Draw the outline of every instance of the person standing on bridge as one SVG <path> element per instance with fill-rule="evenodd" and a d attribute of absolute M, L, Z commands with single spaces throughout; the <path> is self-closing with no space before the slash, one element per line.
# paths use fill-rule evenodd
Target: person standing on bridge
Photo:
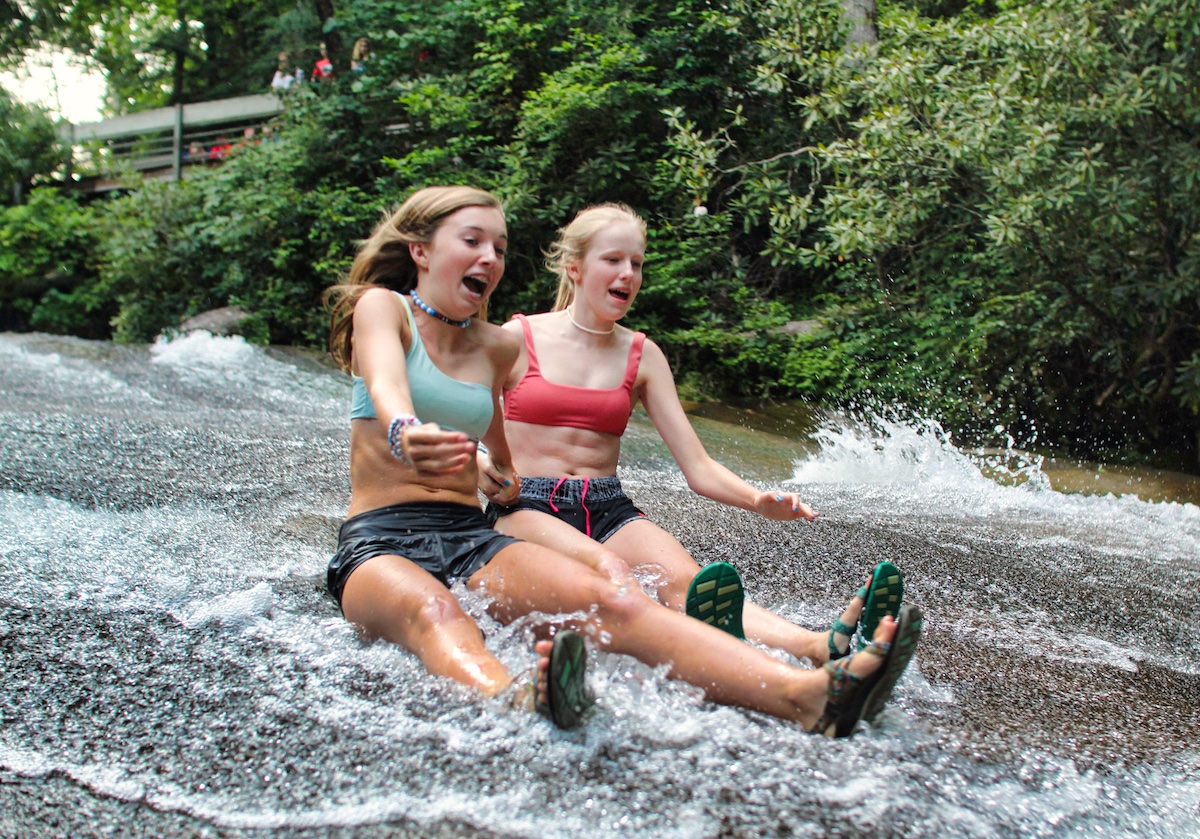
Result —
<path fill-rule="evenodd" d="M 289 53 L 285 51 L 279 53 L 277 60 L 277 68 L 271 83 L 272 90 L 281 93 L 290 89 L 293 85 L 297 85 L 303 81 L 303 71 L 293 67 Z"/>
<path fill-rule="evenodd" d="M 323 81 L 331 78 L 334 74 L 334 66 L 330 58 L 326 44 L 323 41 L 320 45 L 320 55 L 314 65 L 312 76 L 314 80 Z"/>

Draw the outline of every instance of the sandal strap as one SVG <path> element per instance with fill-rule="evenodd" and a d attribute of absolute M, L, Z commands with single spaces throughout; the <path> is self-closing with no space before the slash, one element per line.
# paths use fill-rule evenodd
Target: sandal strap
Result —
<path fill-rule="evenodd" d="M 839 618 L 834 621 L 828 635 L 828 643 L 829 657 L 830 661 L 836 660 L 849 655 L 851 644 L 855 630 L 855 626 L 848 626 Z M 835 634 L 840 634 L 846 637 L 847 642 L 845 650 L 836 643 Z"/>
<path fill-rule="evenodd" d="M 843 701 L 854 696 L 862 682 L 862 678 L 851 672 L 845 662 L 831 661 L 822 666 L 830 678 L 826 694 L 826 703 L 821 716 L 810 732 L 822 734 L 835 723 L 842 712 Z"/>
<path fill-rule="evenodd" d="M 886 658 L 891 648 L 891 642 L 883 641 L 876 641 L 872 640 L 863 646 L 859 651 L 881 658 Z"/>
<path fill-rule="evenodd" d="M 839 617 L 832 625 L 831 632 L 842 634 L 848 636 L 852 636 L 857 626 L 845 624 Z"/>

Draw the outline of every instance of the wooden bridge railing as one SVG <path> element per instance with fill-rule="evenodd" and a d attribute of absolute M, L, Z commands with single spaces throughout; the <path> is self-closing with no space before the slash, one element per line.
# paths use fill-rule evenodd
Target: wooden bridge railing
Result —
<path fill-rule="evenodd" d="M 273 94 L 262 94 L 161 108 L 84 124 L 63 123 L 59 128 L 59 139 L 71 149 L 67 167 L 82 176 L 79 182 L 81 188 L 91 190 L 112 189 L 120 184 L 113 178 L 121 172 L 131 169 L 150 177 L 168 177 L 174 180 L 180 179 L 186 166 L 217 161 L 230 149 L 244 140 L 247 129 L 254 129 L 256 139 L 261 139 L 262 130 L 284 108 L 281 100 Z"/>

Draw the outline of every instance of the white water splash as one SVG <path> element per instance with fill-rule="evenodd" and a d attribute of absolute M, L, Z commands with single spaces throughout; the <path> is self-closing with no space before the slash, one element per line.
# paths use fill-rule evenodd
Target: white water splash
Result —
<path fill-rule="evenodd" d="M 1164 561 L 1200 557 L 1200 507 L 1188 503 L 1143 501 L 1135 495 L 1090 495 L 1063 493 L 1053 489 L 1042 458 L 1013 449 L 968 454 L 954 444 L 950 433 L 933 420 L 899 421 L 876 416 L 865 422 L 843 420 L 825 425 L 814 434 L 821 447 L 813 456 L 795 462 L 791 482 L 805 486 L 805 494 L 823 507 L 849 505 L 841 514 L 853 517 L 855 508 L 886 510 L 894 520 L 951 519 L 965 525 L 974 522 L 1006 523 L 1018 517 L 1028 523 L 1027 536 L 1042 541 L 1085 539 L 1088 544 L 1118 553 L 1143 552 Z"/>
<path fill-rule="evenodd" d="M 349 410 L 349 378 L 340 379 L 326 373 L 316 375 L 299 370 L 294 364 L 272 358 L 264 348 L 248 343 L 242 336 L 216 336 L 205 331 L 194 331 L 178 337 L 159 336 L 150 349 L 154 364 L 173 370 L 181 379 L 207 385 L 217 383 L 226 388 L 233 386 L 245 388 L 265 403 L 277 405 L 283 404 L 306 413 Z"/>
<path fill-rule="evenodd" d="M 818 429 L 814 436 L 820 447 L 819 454 L 808 460 L 796 462 L 793 480 L 806 483 L 885 484 L 916 484 L 926 486 L 953 486 L 960 489 L 982 489 L 993 486 L 997 479 L 1006 484 L 1023 486 L 1027 490 L 1049 490 L 1049 480 L 1041 469 L 1043 458 L 1010 448 L 989 455 L 969 456 L 954 445 L 951 433 L 933 419 L 916 419 L 906 422 L 875 416 L 868 422 L 841 421 L 836 425 L 829 423 Z M 984 467 L 994 477 L 985 476 Z"/>
<path fill-rule="evenodd" d="M 160 335 L 150 348 L 154 362 L 189 369 L 242 368 L 253 363 L 262 353 L 262 349 L 249 343 L 241 336 L 218 336 L 202 330 L 175 336 Z"/>

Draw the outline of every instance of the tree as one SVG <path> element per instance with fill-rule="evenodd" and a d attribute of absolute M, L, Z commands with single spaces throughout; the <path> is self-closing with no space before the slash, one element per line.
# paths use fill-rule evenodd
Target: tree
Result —
<path fill-rule="evenodd" d="M 842 0 L 843 12 L 849 31 L 847 38 L 847 45 L 853 47 L 860 47 L 873 45 L 878 42 L 878 33 L 876 24 L 877 10 L 875 0 Z"/>
<path fill-rule="evenodd" d="M 109 88 L 106 110 L 114 114 L 129 113 L 179 102 L 193 102 L 266 91 L 280 50 L 305 46 L 315 54 L 320 28 L 313 7 L 286 0 L 250 3 L 239 0 L 166 0 L 160 3 L 134 2 L 113 3 L 109 0 L 69 3 L 42 0 L 14 3 L 5 0 L 4 10 L 14 23 L 0 38 L 0 66 L 14 67 L 35 47 L 66 48 L 78 53 L 107 77 Z"/>
<path fill-rule="evenodd" d="M 0 185 L 6 187 L 13 203 L 20 204 L 37 176 L 54 172 L 64 158 L 56 136 L 53 123 L 44 109 L 26 105 L 16 100 L 5 90 L 0 87 L 0 123 L 5 127 L 0 136 Z"/>
<path fill-rule="evenodd" d="M 843 287 L 862 302 L 855 319 L 875 331 L 874 341 L 903 348 L 893 374 L 926 377 L 933 392 L 950 393 L 979 410 L 986 426 L 998 417 L 1031 435 L 1094 451 L 1143 439 L 1184 441 L 1200 450 L 1197 380 L 1200 337 L 1200 154 L 1192 127 L 1200 120 L 1200 104 L 1194 81 L 1200 74 L 1200 4 L 1099 2 L 1086 4 L 1050 0 L 974 24 L 923 24 L 910 15 L 890 19 L 884 54 L 864 75 L 842 73 L 801 103 L 817 120 L 847 120 L 847 136 L 816 155 L 830 176 L 820 208 L 825 242 L 805 250 L 799 261 L 827 265 L 832 254 L 860 268 Z"/>

